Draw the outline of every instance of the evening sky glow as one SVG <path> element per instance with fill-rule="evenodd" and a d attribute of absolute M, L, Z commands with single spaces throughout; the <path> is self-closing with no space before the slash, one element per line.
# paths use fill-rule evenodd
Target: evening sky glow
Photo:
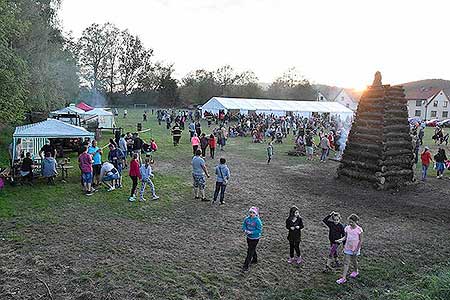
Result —
<path fill-rule="evenodd" d="M 190 71 L 201 68 L 211 70 L 228 63 L 238 71 L 253 70 L 262 82 L 269 82 L 293 66 L 313 82 L 360 89 L 371 83 L 375 70 L 381 70 L 384 82 L 393 84 L 429 78 L 439 78 L 450 79 L 448 24 L 450 6 L 447 1 L 430 0 L 426 1 L 386 0 L 371 1 L 353 0 L 316 0 L 312 1 L 286 0 L 63 0 L 60 16 L 65 31 L 72 31 L 74 36 L 78 39 L 83 29 L 94 23 L 112 22 L 122 29 L 128 29 L 142 39 L 145 45 L 155 50 L 155 59 L 175 64 L 177 78 L 181 78 Z"/>

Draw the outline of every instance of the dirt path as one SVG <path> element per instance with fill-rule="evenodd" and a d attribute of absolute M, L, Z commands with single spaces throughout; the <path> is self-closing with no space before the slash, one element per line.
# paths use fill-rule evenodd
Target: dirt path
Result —
<path fill-rule="evenodd" d="M 21 230 L 27 239 L 26 243 L 4 242 L 0 256 L 0 295 L 2 299 L 44 299 L 45 288 L 36 278 L 40 278 L 48 283 L 56 299 L 220 299 L 250 299 L 253 295 L 278 288 L 291 288 L 286 276 L 302 287 L 314 287 L 317 272 L 323 268 L 327 247 L 327 229 L 320 221 L 332 210 L 339 211 L 344 216 L 354 213 L 359 214 L 366 236 L 363 252 L 367 259 L 379 258 L 400 260 L 405 263 L 434 262 L 450 257 L 449 220 L 450 208 L 447 181 L 434 181 L 430 184 L 419 184 L 399 192 L 380 192 L 342 183 L 334 180 L 335 163 L 315 164 L 300 162 L 296 165 L 289 165 L 282 159 L 269 165 L 228 151 L 224 153 L 232 173 L 232 179 L 227 189 L 225 206 L 215 206 L 186 197 L 176 201 L 171 211 L 151 220 L 139 221 L 127 219 L 119 215 L 113 218 L 105 217 L 91 206 L 80 210 L 68 207 L 61 210 L 61 224 L 34 224 Z M 258 248 L 260 263 L 245 275 L 240 272 L 246 250 L 245 239 L 239 229 L 247 209 L 253 205 L 259 206 L 264 224 L 263 238 Z M 289 209 L 294 204 L 298 206 L 305 224 L 301 248 L 306 263 L 299 268 L 285 264 L 288 253 L 287 231 L 284 226 Z M 184 158 L 161 165 L 161 170 L 169 170 L 172 166 L 183 167 L 182 173 L 189 182 L 189 155 Z M 208 181 L 208 192 L 212 195 L 213 179 Z M 2 224 L 4 229 L 13 224 Z"/>

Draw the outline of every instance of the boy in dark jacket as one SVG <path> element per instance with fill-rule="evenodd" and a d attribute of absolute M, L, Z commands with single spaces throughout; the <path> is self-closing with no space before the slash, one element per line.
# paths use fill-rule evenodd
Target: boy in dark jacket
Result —
<path fill-rule="evenodd" d="M 334 258 L 335 266 L 338 267 L 339 265 L 337 248 L 338 249 L 340 243 L 336 241 L 345 236 L 344 227 L 342 223 L 340 222 L 341 218 L 339 213 L 333 211 L 322 220 L 329 229 L 329 233 L 330 247 L 329 254 L 326 265 L 328 269 L 333 269 L 331 264 Z"/>
<path fill-rule="evenodd" d="M 302 259 L 300 253 L 299 245 L 301 240 L 301 231 L 304 227 L 302 220 L 300 216 L 298 208 L 294 206 L 290 208 L 289 216 L 286 220 L 286 227 L 289 231 L 288 235 L 288 239 L 290 244 L 290 258 L 288 259 L 288 263 L 296 262 L 298 264 L 302 263 Z M 297 257 L 294 257 L 294 250 L 296 251 Z"/>

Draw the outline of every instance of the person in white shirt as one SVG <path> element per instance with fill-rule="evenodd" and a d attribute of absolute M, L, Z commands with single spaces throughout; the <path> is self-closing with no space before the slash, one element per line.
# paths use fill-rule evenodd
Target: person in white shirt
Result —
<path fill-rule="evenodd" d="M 113 184 L 111 182 L 120 178 L 120 174 L 116 168 L 115 169 L 114 165 L 109 162 L 105 162 L 102 166 L 100 172 L 100 181 L 106 185 L 109 188 L 108 191 L 113 191 L 115 188 Z"/>

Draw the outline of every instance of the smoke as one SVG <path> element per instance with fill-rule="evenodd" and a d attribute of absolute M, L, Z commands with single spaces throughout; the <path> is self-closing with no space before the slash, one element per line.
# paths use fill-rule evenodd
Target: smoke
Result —
<path fill-rule="evenodd" d="M 339 151 L 336 156 L 336 159 L 341 159 L 344 151 L 345 150 L 348 138 L 352 125 L 352 120 L 351 118 L 347 118 L 343 123 L 343 127 L 339 129 L 340 132 L 339 137 L 337 142 L 339 146 Z"/>
<path fill-rule="evenodd" d="M 103 94 L 96 89 L 94 89 L 91 91 L 91 95 L 89 101 L 90 104 L 95 107 L 102 108 L 106 107 L 107 101 L 106 103 L 106 99 Z"/>

